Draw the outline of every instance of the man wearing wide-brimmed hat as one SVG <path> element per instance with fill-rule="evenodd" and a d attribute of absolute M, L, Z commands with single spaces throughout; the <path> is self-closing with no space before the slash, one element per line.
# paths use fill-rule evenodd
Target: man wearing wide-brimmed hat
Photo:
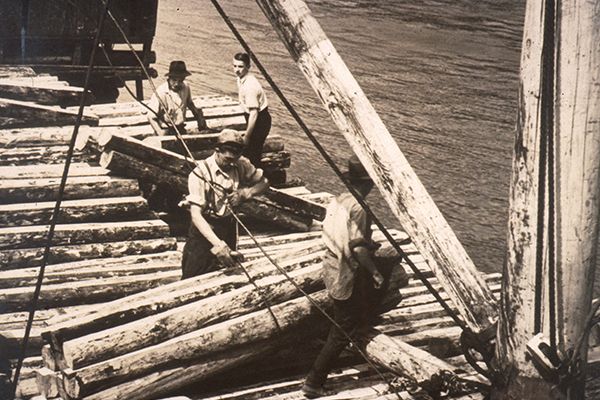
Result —
<path fill-rule="evenodd" d="M 376 296 L 374 290 L 382 287 L 384 280 L 372 256 L 378 245 L 372 241 L 371 221 L 367 214 L 351 193 L 344 193 L 332 200 L 327 208 L 326 216 L 323 222 L 323 239 L 326 249 L 323 259 L 322 277 L 329 295 L 333 302 L 333 318 L 340 327 L 332 326 L 325 344 L 310 370 L 302 389 L 306 397 L 311 398 L 320 397 L 326 394 L 323 386 L 332 367 L 341 352 L 349 343 L 348 335 L 354 339 L 368 327 L 375 304 Z M 348 170 L 343 176 L 362 198 L 366 197 L 373 188 L 373 182 L 356 156 L 352 156 L 348 162 Z"/>
<path fill-rule="evenodd" d="M 242 133 L 231 129 L 224 129 L 219 136 L 215 153 L 206 159 L 201 161 L 188 177 L 188 186 L 189 194 L 181 205 L 190 207 L 191 224 L 187 241 L 183 249 L 182 264 L 182 278 L 184 279 L 210 272 L 223 267 L 231 267 L 235 264 L 234 254 L 237 238 L 236 222 L 232 215 L 231 208 L 268 189 L 269 184 L 260 168 L 256 168 L 242 154 L 245 145 Z"/>
<path fill-rule="evenodd" d="M 188 108 L 191 110 L 198 123 L 198 130 L 206 129 L 206 123 L 201 110 L 197 109 L 193 102 L 191 92 L 189 85 L 185 82 L 185 78 L 191 74 L 187 69 L 184 61 L 171 61 L 167 75 L 167 81 L 158 87 L 152 96 L 148 106 L 155 112 L 148 112 L 148 118 L 150 123 L 157 135 L 174 134 L 176 129 L 180 134 L 185 134 L 185 115 Z"/>

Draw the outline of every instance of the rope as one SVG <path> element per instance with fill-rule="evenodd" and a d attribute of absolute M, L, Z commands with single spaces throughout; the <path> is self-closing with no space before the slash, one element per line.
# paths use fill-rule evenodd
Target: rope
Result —
<path fill-rule="evenodd" d="M 32 300 L 30 304 L 30 309 L 19 358 L 16 366 L 12 391 L 11 398 L 15 398 L 20 373 L 26 353 L 27 347 L 40 294 L 46 266 L 48 261 L 53 238 L 65 189 L 67 179 L 76 141 L 83 115 L 86 100 L 86 96 L 94 63 L 95 52 L 103 29 L 104 23 L 110 0 L 105 3 L 105 11 L 101 14 L 88 65 L 86 72 L 85 81 L 77 116 L 67 153 L 56 202 L 53 211 L 41 264 Z"/>

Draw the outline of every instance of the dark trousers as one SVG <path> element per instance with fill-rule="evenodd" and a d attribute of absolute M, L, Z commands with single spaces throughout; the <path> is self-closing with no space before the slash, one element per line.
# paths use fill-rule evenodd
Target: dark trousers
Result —
<path fill-rule="evenodd" d="M 356 344 L 361 339 L 361 335 L 367 331 L 375 314 L 375 310 L 381 298 L 379 291 L 374 289 L 372 278 L 368 272 L 358 269 L 352 294 L 349 299 L 341 301 L 333 299 L 333 319 L 352 339 Z M 306 379 L 306 383 L 314 387 L 321 387 L 325 382 L 329 373 L 340 354 L 349 343 L 349 339 L 340 329 L 333 325 L 330 329 L 326 342 L 315 361 Z"/>
<path fill-rule="evenodd" d="M 268 108 L 266 108 L 259 112 L 254 129 L 250 136 L 249 141 L 242 154 L 250 160 L 255 167 L 259 168 L 262 155 L 262 151 L 264 143 L 270 131 L 272 120 Z M 246 123 L 248 120 L 250 114 L 245 114 Z"/>
<path fill-rule="evenodd" d="M 215 255 L 211 253 L 212 244 L 202 235 L 192 223 L 190 227 L 188 238 L 184 246 L 182 258 L 182 280 L 217 270 L 221 267 Z M 215 219 L 206 218 L 211 225 L 215 233 L 221 240 L 225 241 L 233 251 L 237 243 L 236 221 L 232 217 L 214 218 Z"/>

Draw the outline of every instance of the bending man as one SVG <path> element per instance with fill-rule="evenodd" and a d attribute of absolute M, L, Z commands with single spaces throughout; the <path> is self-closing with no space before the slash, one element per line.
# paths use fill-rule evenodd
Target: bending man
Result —
<path fill-rule="evenodd" d="M 325 344 L 310 370 L 302 389 L 306 397 L 312 398 L 326 395 L 323 386 L 332 367 L 341 352 L 349 344 L 348 334 L 354 340 L 368 328 L 377 300 L 374 289 L 379 289 L 384 281 L 384 277 L 378 270 L 373 259 L 373 254 L 378 246 L 372 242 L 371 222 L 364 211 L 351 193 L 345 193 L 332 200 L 327 208 L 326 217 L 323 222 L 323 240 L 326 246 L 326 250 L 323 260 L 323 280 L 333 303 L 333 318 L 342 330 L 335 326 L 331 327 Z M 346 178 L 363 198 L 367 196 L 373 187 L 373 182 L 356 156 L 352 156 L 348 163 L 348 170 L 345 174 Z"/>
<path fill-rule="evenodd" d="M 184 279 L 213 271 L 222 267 L 229 267 L 235 265 L 231 250 L 235 250 L 237 238 L 236 222 L 231 213 L 231 208 L 268 189 L 269 184 L 261 169 L 255 168 L 246 158 L 241 156 L 244 145 L 242 134 L 236 130 L 224 129 L 220 135 L 215 153 L 200 163 L 189 176 L 188 181 L 189 194 L 184 202 L 190 206 L 191 224 L 188 239 L 183 249 L 182 266 L 182 278 Z"/>

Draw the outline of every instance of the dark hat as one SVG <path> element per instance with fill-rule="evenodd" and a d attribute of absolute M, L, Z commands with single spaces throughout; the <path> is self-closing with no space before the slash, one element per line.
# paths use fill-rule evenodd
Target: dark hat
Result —
<path fill-rule="evenodd" d="M 343 173 L 343 177 L 351 181 L 366 181 L 371 179 L 363 165 L 355 154 L 349 158 L 348 163 L 348 168 L 347 172 Z"/>
<path fill-rule="evenodd" d="M 236 130 L 230 129 L 223 129 L 220 134 L 218 138 L 217 145 L 218 147 L 223 146 L 229 146 L 241 149 L 245 146 L 244 138 L 242 133 Z"/>
<path fill-rule="evenodd" d="M 174 76 L 185 77 L 191 75 L 191 73 L 187 70 L 186 65 L 184 61 L 172 61 L 170 64 L 169 68 L 169 72 L 164 75 L 169 76 Z"/>

